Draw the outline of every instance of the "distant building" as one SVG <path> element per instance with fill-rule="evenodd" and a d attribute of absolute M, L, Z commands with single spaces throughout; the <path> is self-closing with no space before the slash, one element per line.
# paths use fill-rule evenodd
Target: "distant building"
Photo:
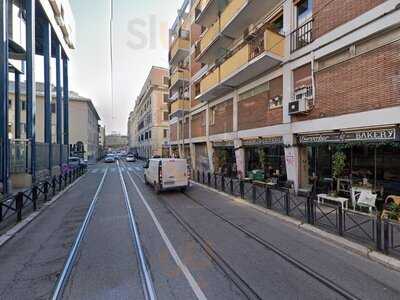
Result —
<path fill-rule="evenodd" d="M 156 155 L 165 156 L 169 154 L 168 135 L 168 124 L 169 120 L 168 95 L 169 73 L 167 69 L 153 66 L 144 84 L 141 92 L 136 101 L 134 109 L 131 113 L 128 122 L 128 126 L 129 144 L 130 150 L 136 153 L 141 157 L 145 158 L 149 158 Z"/>
<path fill-rule="evenodd" d="M 93 162 L 97 160 L 99 152 L 99 121 L 101 120 L 91 100 L 80 96 L 74 92 L 70 92 L 69 119 L 69 127 L 70 139 L 71 155 L 75 153 L 75 154 Z"/>
<path fill-rule="evenodd" d="M 122 135 L 114 133 L 110 135 L 107 135 L 105 138 L 106 149 L 116 149 L 114 150 L 121 149 L 126 149 L 128 145 L 128 138 L 126 135 Z"/>

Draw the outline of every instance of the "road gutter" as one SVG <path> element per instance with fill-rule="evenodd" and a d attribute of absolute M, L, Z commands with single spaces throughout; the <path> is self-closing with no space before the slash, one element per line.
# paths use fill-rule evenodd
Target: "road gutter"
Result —
<path fill-rule="evenodd" d="M 84 178 L 85 178 L 87 173 L 86 173 L 75 181 L 54 197 L 49 201 L 44 203 L 42 207 L 38 210 L 35 212 L 33 212 L 20 222 L 18 223 L 10 229 L 5 233 L 0 236 L 0 247 L 4 246 L 7 242 L 13 238 L 19 232 L 23 229 L 38 217 L 58 200 L 67 192 Z"/>
<path fill-rule="evenodd" d="M 316 227 L 289 217 L 248 202 L 238 197 L 233 196 L 210 187 L 190 180 L 191 184 L 199 186 L 223 196 L 243 205 L 250 207 L 269 216 L 279 219 L 292 226 L 313 237 L 317 237 L 333 246 L 340 247 L 352 253 L 360 255 L 391 269 L 398 271 L 400 271 L 400 260 L 397 259 L 376 251 L 372 249 L 328 232 L 322 230 Z"/>

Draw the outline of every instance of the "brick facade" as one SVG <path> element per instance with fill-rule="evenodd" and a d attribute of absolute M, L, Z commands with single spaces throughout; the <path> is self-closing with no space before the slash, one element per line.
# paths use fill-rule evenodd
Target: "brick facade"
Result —
<path fill-rule="evenodd" d="M 192 115 L 191 126 L 191 134 L 192 138 L 206 136 L 206 111 L 202 111 L 202 112 Z"/>
<path fill-rule="evenodd" d="M 231 99 L 219 104 L 214 106 L 215 107 L 210 108 L 210 116 L 213 110 L 215 118 L 213 125 L 211 122 L 211 116 L 210 118 L 209 131 L 210 135 L 223 133 L 232 132 L 233 128 L 233 100 Z"/>
<path fill-rule="evenodd" d="M 317 38 L 343 24 L 355 18 L 380 4 L 386 0 L 341 0 L 337 1 L 327 0 L 315 0 L 313 12 L 314 12 L 314 25 L 313 23 L 314 31 L 313 29 L 314 38 Z"/>
<path fill-rule="evenodd" d="M 371 110 L 400 105 L 400 42 L 396 42 L 376 49 L 315 73 L 316 91 L 316 95 L 315 108 L 307 115 L 295 117 L 295 121 L 334 116 Z"/>
<path fill-rule="evenodd" d="M 278 108 L 270 109 L 269 106 L 269 99 L 278 96 L 282 96 L 283 90 L 283 81 L 282 76 L 269 81 L 270 90 L 238 102 L 238 130 L 245 130 L 249 129 L 269 126 L 279 124 L 281 124 L 283 120 L 283 111 L 282 107 Z"/>

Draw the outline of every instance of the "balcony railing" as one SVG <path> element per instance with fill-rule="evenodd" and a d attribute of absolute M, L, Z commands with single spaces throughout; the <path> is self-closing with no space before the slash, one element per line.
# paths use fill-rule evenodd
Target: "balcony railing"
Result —
<path fill-rule="evenodd" d="M 180 110 L 189 110 L 190 108 L 190 101 L 182 99 L 178 99 L 180 100 L 174 101 L 171 105 L 171 115 Z"/>
<path fill-rule="evenodd" d="M 218 66 L 216 69 L 209 74 L 202 80 L 200 82 L 200 92 L 203 93 L 215 86 L 220 82 L 220 69 Z"/>
<path fill-rule="evenodd" d="M 178 69 L 172 74 L 171 79 L 171 87 L 175 85 L 179 80 L 183 80 L 187 81 L 190 79 L 190 75 L 188 70 L 180 69 Z"/>
<path fill-rule="evenodd" d="M 220 24 L 221 28 L 224 28 L 243 7 L 248 1 L 246 0 L 233 0 L 229 2 L 229 3 L 222 13 L 221 16 L 220 20 Z M 266 0 L 262 0 L 264 1 Z"/>
<path fill-rule="evenodd" d="M 292 53 L 301 48 L 313 42 L 313 19 L 311 19 L 311 20 L 304 24 L 299 27 L 291 33 L 291 53 Z"/>
<path fill-rule="evenodd" d="M 173 43 L 171 46 L 170 55 L 170 60 L 172 60 L 180 49 L 189 50 L 190 46 L 190 41 L 186 39 L 181 38 L 177 38 Z"/>
<path fill-rule="evenodd" d="M 216 37 L 219 33 L 220 29 L 219 20 L 218 21 L 208 28 L 206 32 L 204 34 L 200 41 L 200 52 L 202 52 L 214 41 Z"/>

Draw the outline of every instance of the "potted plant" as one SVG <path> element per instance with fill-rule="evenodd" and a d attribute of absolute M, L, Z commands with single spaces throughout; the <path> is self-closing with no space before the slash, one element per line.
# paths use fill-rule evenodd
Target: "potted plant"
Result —
<path fill-rule="evenodd" d="M 337 194 L 339 190 L 339 180 L 340 178 L 343 174 L 346 163 L 346 156 L 343 152 L 339 151 L 335 153 L 332 158 L 332 175 L 334 180 L 336 180 L 336 190 L 335 194 Z"/>
<path fill-rule="evenodd" d="M 387 214 L 387 218 L 391 220 L 393 220 L 400 221 L 400 205 L 397 204 L 393 202 L 388 204 L 386 210 Z"/>

